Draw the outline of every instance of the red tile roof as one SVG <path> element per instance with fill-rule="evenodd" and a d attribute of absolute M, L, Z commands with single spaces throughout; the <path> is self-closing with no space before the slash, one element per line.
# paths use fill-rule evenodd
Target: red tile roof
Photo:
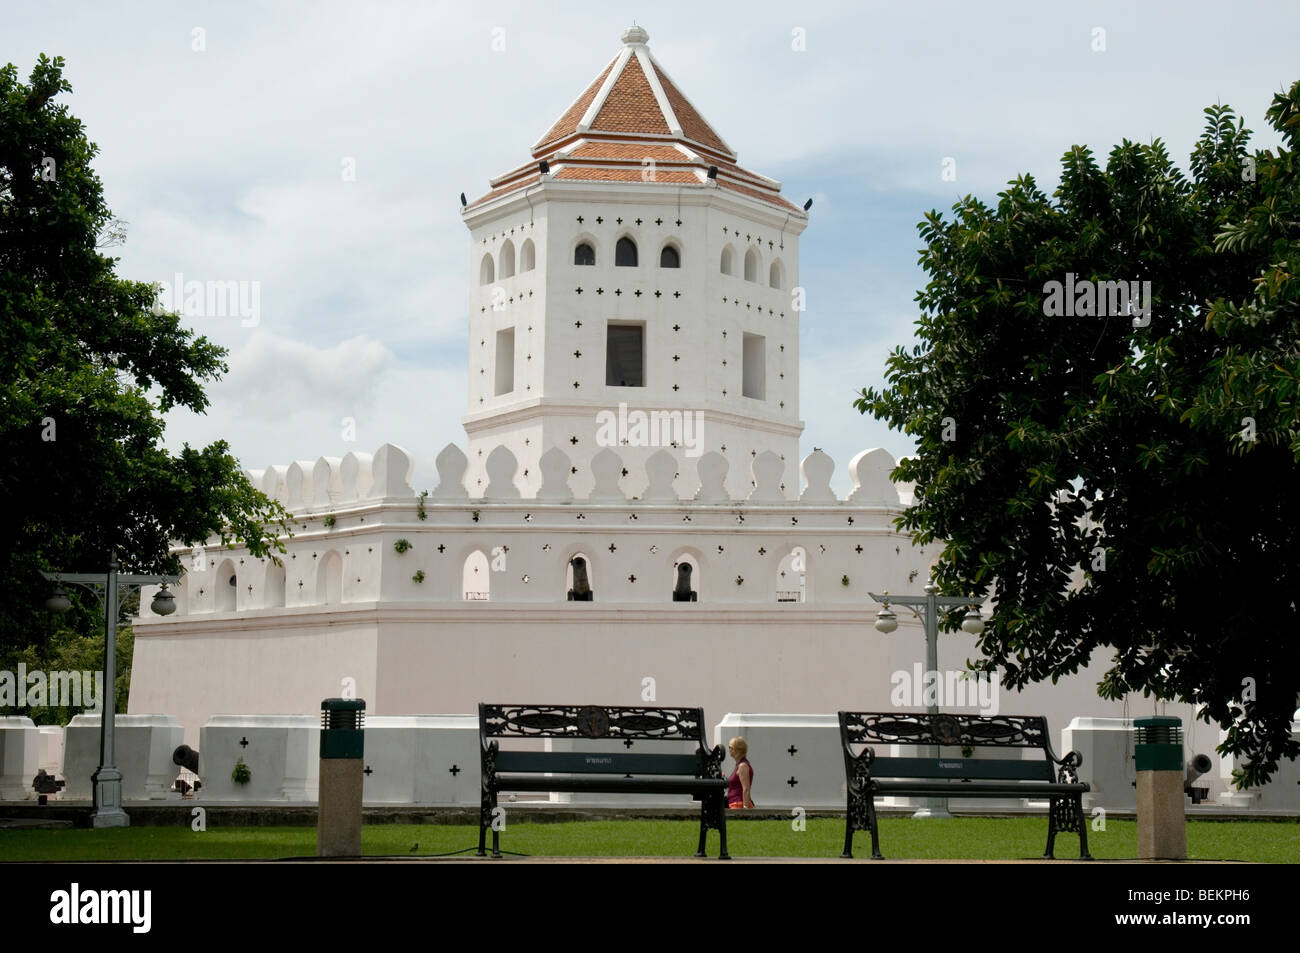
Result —
<path fill-rule="evenodd" d="M 542 144 L 549 143 L 564 137 L 576 127 L 578 122 L 590 106 L 606 77 L 615 64 L 617 57 L 602 72 L 551 128 L 542 139 Z"/>
<path fill-rule="evenodd" d="M 668 79 L 655 63 L 654 68 L 668 100 L 685 136 L 724 155 L 734 156 L 713 130 L 703 119 L 680 91 Z"/>
<path fill-rule="evenodd" d="M 471 208 L 539 182 L 537 162 L 546 160 L 555 179 L 570 181 L 619 181 L 675 184 L 703 184 L 708 166 L 718 166 L 718 186 L 787 211 L 802 211 L 779 195 L 780 184 L 735 165 L 736 156 L 650 55 L 644 31 L 634 27 L 624 37 L 625 47 L 570 106 L 533 149 L 533 160 L 491 181 L 492 191 L 471 203 Z M 646 177 L 643 165 L 645 158 L 657 163 L 653 178 Z M 590 112 L 593 116 L 586 127 L 581 122 Z"/>
<path fill-rule="evenodd" d="M 670 136 L 671 131 L 659 106 L 656 96 L 639 63 L 639 58 L 632 57 L 621 72 L 590 125 L 591 132 L 602 131 Z"/>

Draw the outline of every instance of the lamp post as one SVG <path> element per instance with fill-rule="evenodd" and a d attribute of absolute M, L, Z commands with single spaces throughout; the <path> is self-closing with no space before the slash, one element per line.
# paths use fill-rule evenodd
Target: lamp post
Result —
<path fill-rule="evenodd" d="M 970 606 L 960 626 L 965 631 L 976 636 L 983 632 L 984 624 L 976 607 L 983 602 L 974 598 L 946 597 L 937 595 L 938 589 L 933 579 L 924 586 L 925 596 L 890 596 L 887 591 L 881 594 L 868 593 L 884 607 L 877 615 L 875 629 L 887 635 L 898 628 L 897 618 L 889 607 L 891 602 L 906 606 L 923 622 L 926 639 L 926 671 L 938 673 L 937 641 L 938 629 L 938 611 L 940 607 Z M 914 813 L 914 818 L 935 817 L 950 817 L 947 798 L 925 798 L 925 804 Z M 930 715 L 938 714 L 937 698 L 933 697 L 926 709 Z M 929 757 L 937 759 L 939 755 L 938 745 L 930 745 L 928 752 Z"/>
<path fill-rule="evenodd" d="M 91 826 L 97 828 L 129 826 L 129 817 L 122 808 L 122 775 L 115 765 L 114 738 L 115 717 L 116 631 L 120 600 L 120 587 L 135 587 L 162 583 L 162 587 L 151 603 L 152 611 L 160 615 L 170 615 L 175 609 L 175 599 L 165 584 L 179 582 L 180 576 L 171 575 L 119 574 L 117 558 L 112 557 L 107 574 L 61 573 L 41 573 L 45 578 L 55 584 L 55 589 L 46 602 L 47 609 L 61 614 L 69 609 L 71 604 L 63 588 L 64 583 L 80 586 L 93 593 L 103 606 L 105 617 L 105 655 L 104 670 L 106 701 L 101 710 L 101 750 L 99 767 L 92 776 L 94 807 L 91 817 Z"/>

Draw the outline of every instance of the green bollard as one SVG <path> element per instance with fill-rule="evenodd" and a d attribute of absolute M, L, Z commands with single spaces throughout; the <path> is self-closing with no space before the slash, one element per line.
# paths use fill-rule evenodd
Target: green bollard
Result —
<path fill-rule="evenodd" d="M 336 698 L 321 702 L 322 726 L 320 741 L 320 757 L 318 815 L 318 857 L 359 857 L 361 853 L 361 836 L 364 753 L 364 701 Z"/>
<path fill-rule="evenodd" d="M 1184 788 L 1183 732 L 1181 720 L 1176 717 L 1154 716 L 1135 719 L 1135 751 L 1137 798 L 1138 856 L 1143 859 L 1164 859 L 1183 860 L 1187 858 Z"/>

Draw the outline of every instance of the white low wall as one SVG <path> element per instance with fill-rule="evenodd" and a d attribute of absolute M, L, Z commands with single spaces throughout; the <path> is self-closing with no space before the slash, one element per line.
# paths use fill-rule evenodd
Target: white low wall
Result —
<path fill-rule="evenodd" d="M 1108 811 L 1136 811 L 1134 744 L 1134 727 L 1131 719 L 1081 716 L 1074 718 L 1062 732 L 1062 750 L 1057 753 L 1062 757 L 1071 750 L 1077 750 L 1084 757 L 1079 772 L 1080 780 L 1090 783 L 1090 791 L 1083 796 L 1083 806 L 1087 812 L 1098 806 Z"/>
<path fill-rule="evenodd" d="M 216 715 L 203 726 L 200 733 L 200 777 L 203 783 L 198 795 L 203 801 L 265 801 L 314 802 L 318 796 L 320 723 L 317 715 Z M 241 757 L 252 776 L 246 784 L 236 784 L 231 775 Z"/>
<path fill-rule="evenodd" d="M 754 778 L 751 796 L 757 809 L 802 807 L 806 809 L 844 809 L 846 802 L 845 774 L 837 715 L 728 713 L 713 729 L 714 742 L 726 748 L 732 737 L 745 738 Z M 724 773 L 729 776 L 736 766 L 729 754 L 724 764 Z"/>
<path fill-rule="evenodd" d="M 41 731 L 30 718 L 22 716 L 0 716 L 0 800 L 17 801 L 36 797 L 31 783 L 40 767 Z"/>
<path fill-rule="evenodd" d="M 41 740 L 41 746 L 40 767 L 52 776 L 61 776 L 63 762 L 64 742 L 64 728 L 60 726 L 40 726 Z"/>
<path fill-rule="evenodd" d="M 369 773 L 364 776 L 363 801 L 367 804 L 390 804 L 439 806 L 478 805 L 480 801 L 479 725 L 477 714 L 464 715 L 369 716 L 365 719 L 364 760 Z"/>
<path fill-rule="evenodd" d="M 166 798 L 181 769 L 172 763 L 172 751 L 183 742 L 183 728 L 174 716 L 159 714 L 117 714 L 114 720 L 114 761 L 122 776 L 122 797 L 124 801 Z M 62 795 L 64 799 L 89 800 L 93 798 L 92 777 L 100 764 L 101 716 L 98 712 L 74 716 L 65 729 L 62 774 L 67 783 Z"/>
<path fill-rule="evenodd" d="M 1242 761 L 1235 756 L 1219 756 L 1219 774 L 1228 790 L 1218 798 L 1219 803 L 1236 808 L 1300 813 L 1300 759 L 1294 761 L 1280 760 L 1278 769 L 1269 783 L 1260 788 L 1237 791 L 1231 781 L 1233 770 L 1241 767 Z M 1292 738 L 1300 741 L 1300 720 L 1292 725 Z"/>

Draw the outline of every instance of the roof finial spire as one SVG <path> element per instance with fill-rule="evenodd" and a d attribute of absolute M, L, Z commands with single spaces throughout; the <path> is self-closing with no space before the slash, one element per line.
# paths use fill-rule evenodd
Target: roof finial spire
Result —
<path fill-rule="evenodd" d="M 643 45 L 647 44 L 649 39 L 647 31 L 643 28 L 639 27 L 634 21 L 632 26 L 623 32 L 622 37 L 622 42 L 626 45 Z"/>

